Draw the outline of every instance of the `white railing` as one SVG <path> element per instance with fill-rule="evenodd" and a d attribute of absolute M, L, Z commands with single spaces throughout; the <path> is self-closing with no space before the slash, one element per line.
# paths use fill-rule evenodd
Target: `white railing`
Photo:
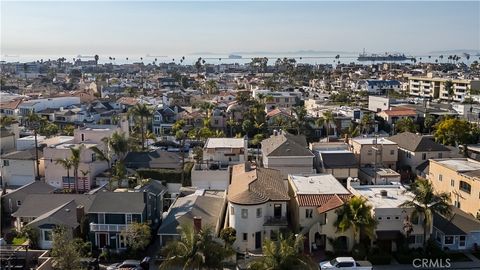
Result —
<path fill-rule="evenodd" d="M 102 224 L 90 223 L 90 231 L 96 231 L 115 232 L 120 232 L 126 229 L 127 225 L 125 224 Z"/>

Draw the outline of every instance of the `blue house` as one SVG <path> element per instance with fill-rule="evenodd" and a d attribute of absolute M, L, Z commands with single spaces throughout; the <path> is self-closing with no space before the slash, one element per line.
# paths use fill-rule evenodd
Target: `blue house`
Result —
<path fill-rule="evenodd" d="M 472 250 L 475 246 L 480 248 L 480 220 L 478 220 L 473 216 L 453 206 L 451 216 L 447 217 L 434 213 L 432 236 L 440 247 L 445 250 L 451 250 L 455 251 L 466 250 Z"/>

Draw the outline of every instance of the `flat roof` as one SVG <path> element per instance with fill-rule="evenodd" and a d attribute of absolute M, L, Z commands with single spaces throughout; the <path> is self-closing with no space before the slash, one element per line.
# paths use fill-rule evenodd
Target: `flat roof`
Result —
<path fill-rule="evenodd" d="M 364 145 L 370 145 L 375 144 L 375 137 L 370 137 L 366 138 L 362 137 L 358 137 L 356 138 L 352 138 L 351 140 L 357 143 Z M 377 140 L 377 144 L 390 145 L 397 145 L 397 143 L 395 142 L 393 142 L 385 138 L 381 137 L 380 136 Z"/>
<path fill-rule="evenodd" d="M 351 194 L 333 175 L 329 174 L 317 174 L 315 175 L 289 175 L 289 178 L 297 190 L 296 194 Z"/>
<path fill-rule="evenodd" d="M 480 162 L 475 161 L 470 159 L 462 158 L 460 159 L 448 159 L 434 160 L 435 162 L 440 164 L 450 169 L 454 170 L 458 172 L 465 172 L 477 170 L 480 170 Z"/>
<path fill-rule="evenodd" d="M 205 143 L 205 148 L 244 148 L 245 144 L 244 143 L 244 139 L 242 138 L 208 138 L 206 144 Z"/>
<path fill-rule="evenodd" d="M 89 148 L 98 145 L 95 143 L 64 143 L 62 144 L 61 144 L 54 146 L 57 149 L 65 149 L 76 148 L 82 146 L 82 145 L 86 147 L 84 148 Z"/>
<path fill-rule="evenodd" d="M 352 186 L 353 191 L 366 198 L 369 202 L 373 204 L 374 208 L 397 208 L 406 201 L 412 200 L 413 194 L 409 192 L 401 185 L 362 185 L 358 186 Z M 381 192 L 386 190 L 387 194 L 387 197 L 382 197 Z"/>

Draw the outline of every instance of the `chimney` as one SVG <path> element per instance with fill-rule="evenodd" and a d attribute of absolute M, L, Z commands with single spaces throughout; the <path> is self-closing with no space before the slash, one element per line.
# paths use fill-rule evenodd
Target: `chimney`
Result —
<path fill-rule="evenodd" d="M 81 223 L 83 218 L 85 214 L 84 207 L 83 205 L 80 205 L 76 207 L 76 214 L 77 222 L 80 223 Z"/>
<path fill-rule="evenodd" d="M 196 217 L 193 218 L 194 228 L 195 233 L 199 233 L 202 227 L 202 221 L 201 217 L 194 216 Z"/>

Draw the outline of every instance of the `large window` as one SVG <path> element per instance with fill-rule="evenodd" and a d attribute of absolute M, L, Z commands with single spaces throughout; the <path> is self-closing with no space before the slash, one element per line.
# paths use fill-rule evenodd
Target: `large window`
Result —
<path fill-rule="evenodd" d="M 241 217 L 245 219 L 248 218 L 248 209 L 242 209 L 241 212 Z"/>
<path fill-rule="evenodd" d="M 52 230 L 43 230 L 43 237 L 44 241 L 51 241 L 53 240 L 52 237 L 53 239 L 52 234 Z"/>
<path fill-rule="evenodd" d="M 312 218 L 313 214 L 313 209 L 305 209 L 305 218 Z"/>
<path fill-rule="evenodd" d="M 462 181 L 460 181 L 459 189 L 465 192 L 470 194 L 471 192 L 471 185 L 469 183 Z"/>
<path fill-rule="evenodd" d="M 233 215 L 235 214 L 234 208 L 232 205 L 230 208 L 230 214 Z"/>

